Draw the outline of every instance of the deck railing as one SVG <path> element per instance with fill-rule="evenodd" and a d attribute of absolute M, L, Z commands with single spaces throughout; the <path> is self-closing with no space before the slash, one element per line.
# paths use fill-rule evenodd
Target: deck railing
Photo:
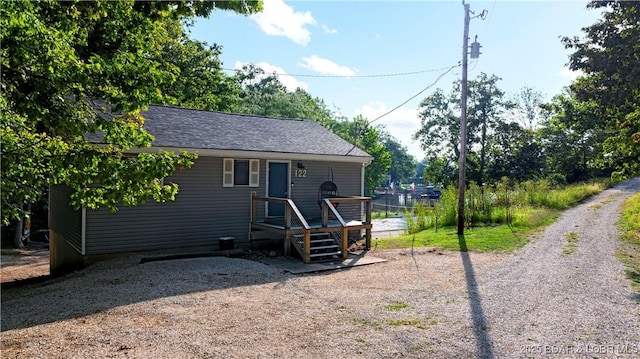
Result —
<path fill-rule="evenodd" d="M 330 212 L 339 222 L 342 228 L 341 233 L 343 252 L 346 255 L 347 244 L 348 240 L 348 230 L 358 230 L 365 229 L 365 246 L 367 250 L 371 248 L 371 218 L 372 204 L 370 197 L 352 196 L 354 197 L 336 197 L 326 198 L 321 202 L 322 212 L 322 224 L 324 228 L 328 226 Z M 343 203 L 346 204 L 359 204 L 361 209 L 364 210 L 364 220 L 362 220 L 362 213 L 358 211 L 360 213 L 359 220 L 362 224 L 348 222 L 344 220 L 344 216 L 339 213 L 338 205 Z"/>
<path fill-rule="evenodd" d="M 270 202 L 284 204 L 284 231 L 285 238 L 284 249 L 284 253 L 287 257 L 290 253 L 289 243 L 293 244 L 302 256 L 305 263 L 310 263 L 310 238 L 311 228 L 295 204 L 291 199 L 271 197 L 259 197 L 254 193 L 252 193 L 251 214 L 251 227 L 257 225 L 257 206 L 259 202 L 266 203 Z M 303 236 L 303 247 L 301 248 L 297 240 L 292 239 L 295 234 L 299 234 Z"/>
<path fill-rule="evenodd" d="M 348 259 L 348 233 L 347 224 L 329 198 L 325 198 L 321 204 L 322 210 L 322 226 L 329 229 L 329 214 L 331 213 L 336 219 L 340 223 L 339 231 L 333 231 L 331 232 L 334 239 L 338 240 L 340 244 L 343 257 L 343 259 Z"/>
<path fill-rule="evenodd" d="M 371 197 L 341 197 L 327 198 L 320 202 L 322 210 L 321 226 L 310 226 L 291 198 L 260 197 L 252 192 L 251 199 L 251 228 L 273 231 L 283 233 L 285 237 L 284 246 L 284 254 L 289 256 L 290 242 L 301 255 L 305 263 L 309 263 L 311 259 L 311 232 L 330 232 L 334 239 L 339 241 L 343 258 L 348 259 L 348 235 L 351 230 L 365 230 L 365 243 L 366 249 L 370 249 L 371 245 Z M 284 207 L 284 226 L 270 225 L 258 218 L 258 203 L 270 203 L 281 203 Z M 357 221 L 347 221 L 343 218 L 347 215 L 344 204 L 338 211 L 339 203 L 359 205 Z M 296 240 L 302 236 L 302 243 Z M 365 213 L 363 222 L 362 209 Z M 336 219 L 330 221 L 330 216 Z"/>

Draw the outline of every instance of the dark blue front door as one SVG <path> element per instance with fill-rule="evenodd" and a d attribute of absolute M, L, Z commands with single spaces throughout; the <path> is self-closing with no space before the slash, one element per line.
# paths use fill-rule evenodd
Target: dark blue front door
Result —
<path fill-rule="evenodd" d="M 289 163 L 271 162 L 269 164 L 268 193 L 268 197 L 288 198 L 288 181 Z M 276 203 L 268 202 L 268 216 L 284 216 L 284 204 Z"/>

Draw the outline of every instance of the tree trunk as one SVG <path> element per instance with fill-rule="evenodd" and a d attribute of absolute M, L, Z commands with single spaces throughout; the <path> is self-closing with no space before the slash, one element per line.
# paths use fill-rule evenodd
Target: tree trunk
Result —
<path fill-rule="evenodd" d="M 14 225 L 15 230 L 14 237 L 14 246 L 17 248 L 21 249 L 25 248 L 25 247 L 22 240 L 23 224 L 23 217 L 22 215 L 20 220 L 15 221 L 15 227 Z M 24 206 L 22 205 L 20 210 L 24 209 Z"/>
<path fill-rule="evenodd" d="M 25 247 L 22 241 L 23 221 L 21 220 L 17 220 L 14 227 L 15 229 L 14 242 L 14 246 L 21 249 Z"/>

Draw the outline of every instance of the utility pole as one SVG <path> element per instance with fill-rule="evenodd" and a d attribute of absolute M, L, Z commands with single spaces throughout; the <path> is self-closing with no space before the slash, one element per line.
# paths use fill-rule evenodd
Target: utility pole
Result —
<path fill-rule="evenodd" d="M 457 229 L 457 235 L 464 235 L 464 226 L 465 192 L 466 186 L 465 182 L 466 164 L 467 121 L 467 102 L 468 88 L 467 84 L 468 60 L 468 56 L 469 24 L 471 19 L 470 12 L 470 5 L 461 0 L 465 10 L 463 38 L 462 59 L 461 101 L 460 136 L 459 177 L 458 184 L 458 206 Z M 477 41 L 477 35 L 475 40 L 471 47 L 471 58 L 478 58 L 480 53 L 480 45 Z M 483 10 L 481 14 L 473 17 L 478 17 L 485 18 L 487 11 Z"/>
<path fill-rule="evenodd" d="M 459 169 L 458 192 L 458 206 L 457 229 L 457 235 L 464 235 L 464 226 L 465 190 L 466 186 L 465 181 L 466 159 L 467 115 L 467 83 L 468 61 L 468 39 L 470 16 L 470 4 L 465 4 L 463 0 L 463 4 L 465 13 L 464 22 L 462 53 L 462 70 L 461 93 L 460 144 L 459 153 Z"/>

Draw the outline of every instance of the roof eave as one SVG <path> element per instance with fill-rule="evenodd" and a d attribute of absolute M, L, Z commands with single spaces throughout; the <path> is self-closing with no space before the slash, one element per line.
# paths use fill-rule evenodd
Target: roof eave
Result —
<path fill-rule="evenodd" d="M 150 147 L 148 148 L 134 148 L 127 151 L 133 153 L 152 153 L 160 150 L 171 151 L 183 151 L 194 152 L 201 156 L 211 157 L 232 158 L 270 159 L 279 160 L 296 160 L 319 161 L 344 162 L 351 163 L 359 163 L 367 165 L 372 162 L 373 157 L 369 156 L 339 155 L 299 153 L 279 152 L 268 152 L 240 150 L 201 149 L 180 148 L 166 147 Z"/>

